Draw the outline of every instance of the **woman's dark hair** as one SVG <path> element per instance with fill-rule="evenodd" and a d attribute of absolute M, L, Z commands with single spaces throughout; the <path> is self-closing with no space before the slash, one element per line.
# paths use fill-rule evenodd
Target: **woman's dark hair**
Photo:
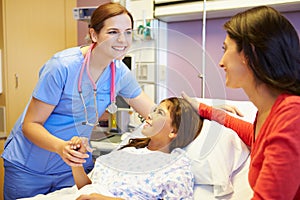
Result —
<path fill-rule="evenodd" d="M 166 102 L 170 102 L 168 109 L 172 122 L 171 126 L 174 128 L 174 132 L 178 135 L 172 140 L 169 146 L 169 150 L 171 151 L 176 148 L 181 148 L 185 147 L 193 141 L 199 134 L 202 128 L 203 123 L 203 119 L 199 115 L 188 102 L 184 99 L 175 97 L 171 97 L 161 101 L 161 103 Z M 142 148 L 147 147 L 151 139 L 149 138 L 133 138 L 135 139 L 130 139 L 128 144 L 120 148 L 121 149 L 127 147 L 131 147 Z"/>
<path fill-rule="evenodd" d="M 297 32 L 288 20 L 276 10 L 270 7 L 264 6 L 259 6 L 237 14 L 224 24 L 224 27 L 229 37 L 237 43 L 237 48 L 238 52 L 243 51 L 250 69 L 252 70 L 257 81 L 265 83 L 271 88 L 293 94 L 300 95 L 300 55 L 299 38 Z"/>
<path fill-rule="evenodd" d="M 117 3 L 105 3 L 107 4 L 100 5 L 92 14 L 89 25 L 89 28 L 93 28 L 98 35 L 104 25 L 105 20 L 109 18 L 123 14 L 127 14 L 130 18 L 132 26 L 131 28 L 133 28 L 133 18 L 131 14 L 126 8 L 121 5 Z"/>

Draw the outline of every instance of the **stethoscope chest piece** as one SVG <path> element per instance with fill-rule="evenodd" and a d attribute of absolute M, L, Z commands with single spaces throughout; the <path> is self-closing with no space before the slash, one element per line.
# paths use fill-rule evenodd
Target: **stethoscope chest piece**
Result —
<path fill-rule="evenodd" d="M 118 109 L 116 104 L 117 103 L 113 102 L 107 107 L 107 111 L 112 114 L 116 113 Z"/>

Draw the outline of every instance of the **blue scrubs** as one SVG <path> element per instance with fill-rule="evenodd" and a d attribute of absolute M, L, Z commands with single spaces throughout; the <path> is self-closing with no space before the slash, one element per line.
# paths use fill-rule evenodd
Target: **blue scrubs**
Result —
<path fill-rule="evenodd" d="M 60 52 L 54 55 L 41 69 L 39 75 L 39 80 L 33 92 L 33 97 L 56 107 L 43 126 L 53 135 L 64 140 L 70 140 L 73 136 L 90 137 L 93 127 L 81 124 L 85 121 L 83 102 L 80 99 L 78 91 L 78 80 L 80 71 L 84 58 L 79 47 L 74 47 Z M 51 188 L 58 188 L 70 186 L 74 185 L 71 169 L 56 153 L 50 152 L 35 145 L 24 136 L 22 130 L 22 124 L 27 108 L 27 106 L 23 113 L 17 121 L 4 146 L 4 151 L 2 155 L 5 165 L 5 178 L 4 189 L 5 199 L 14 199 L 24 197 L 29 197 L 39 193 L 46 193 L 53 190 Z M 115 86 L 116 94 L 128 98 L 136 98 L 141 92 L 141 88 L 126 65 L 122 61 L 116 60 L 116 69 Z M 99 115 L 103 113 L 110 103 L 111 70 L 108 65 L 96 83 L 97 87 L 97 107 Z M 87 108 L 88 118 L 90 122 L 95 122 L 96 118 L 92 85 L 85 71 L 81 85 L 83 94 Z M 87 172 L 91 170 L 93 166 L 92 155 L 84 165 Z M 16 193 L 21 187 L 24 189 L 21 194 Z M 47 181 L 44 179 L 53 180 L 51 184 Z"/>

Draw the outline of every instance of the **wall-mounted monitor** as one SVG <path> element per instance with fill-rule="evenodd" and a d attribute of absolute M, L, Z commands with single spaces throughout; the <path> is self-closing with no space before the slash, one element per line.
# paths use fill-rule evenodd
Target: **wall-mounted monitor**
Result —
<path fill-rule="evenodd" d="M 97 7 L 75 7 L 77 8 L 73 8 L 73 15 L 74 19 L 83 21 L 87 21 L 87 23 L 90 19 L 92 14 Z"/>

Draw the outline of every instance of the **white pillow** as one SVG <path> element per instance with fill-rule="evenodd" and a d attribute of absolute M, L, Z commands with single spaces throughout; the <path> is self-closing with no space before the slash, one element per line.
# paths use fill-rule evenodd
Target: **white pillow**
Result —
<path fill-rule="evenodd" d="M 188 155 L 192 160 L 192 170 L 195 176 L 195 183 L 197 184 L 214 185 L 214 196 L 218 197 L 229 194 L 233 192 L 233 187 L 231 181 L 231 177 L 236 170 L 246 161 L 250 153 L 247 147 L 240 139 L 234 131 L 223 126 L 215 122 L 207 120 L 204 120 L 203 126 L 200 135 L 189 145 L 185 149 Z M 212 99 L 196 99 L 208 105 L 216 105 L 227 104 L 236 106 L 245 116 L 243 119 L 252 123 L 255 117 L 256 109 L 252 103 L 247 101 L 235 101 Z"/>
<path fill-rule="evenodd" d="M 203 128 L 199 136 L 189 145 L 185 149 L 188 155 L 192 160 L 192 171 L 195 177 L 195 184 L 214 185 L 214 193 L 215 197 L 222 196 L 229 194 L 233 192 L 233 187 L 231 181 L 231 177 L 234 172 L 246 161 L 249 155 L 249 151 L 247 147 L 239 138 L 234 131 L 223 126 L 217 123 L 212 121 L 204 120 Z"/>

